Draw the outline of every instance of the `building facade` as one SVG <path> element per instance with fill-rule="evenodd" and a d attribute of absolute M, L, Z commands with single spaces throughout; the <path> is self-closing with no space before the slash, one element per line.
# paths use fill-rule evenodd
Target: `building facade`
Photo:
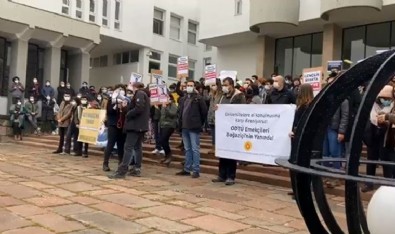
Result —
<path fill-rule="evenodd" d="M 328 60 L 348 60 L 353 61 L 351 65 L 345 64 L 346 68 L 369 56 L 375 55 L 378 50 L 387 50 L 395 48 L 395 0 L 264 0 L 212 0 L 209 7 L 205 7 L 205 1 L 201 1 L 199 6 L 201 22 L 200 41 L 217 47 L 217 65 L 220 70 L 237 70 L 241 79 L 255 74 L 268 77 L 273 73 L 285 75 L 299 76 L 304 68 L 326 66 Z M 217 14 L 217 8 L 221 8 L 221 14 Z M 216 23 L 211 22 L 215 17 Z"/>
<path fill-rule="evenodd" d="M 9 94 L 8 87 L 13 76 L 19 76 L 28 89 L 32 86 L 33 77 L 37 77 L 41 85 L 48 79 L 56 88 L 60 81 L 69 81 L 74 88 L 79 88 L 82 82 L 86 81 L 98 87 L 123 83 L 127 83 L 132 72 L 143 73 L 143 83 L 150 83 L 150 69 L 162 70 L 165 80 L 169 83 L 176 82 L 176 61 L 179 56 L 188 56 L 190 64 L 189 76 L 197 80 L 202 76 L 205 63 L 215 63 L 216 57 L 216 48 L 199 42 L 200 24 L 200 12 L 198 8 L 198 0 L 77 0 L 0 0 L 0 106 L 9 106 Z M 7 108 L 1 108 L 0 114 L 5 114 Z"/>

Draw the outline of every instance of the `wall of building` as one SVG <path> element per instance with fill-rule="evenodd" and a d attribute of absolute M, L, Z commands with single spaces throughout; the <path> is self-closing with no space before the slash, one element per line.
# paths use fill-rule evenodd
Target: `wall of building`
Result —
<path fill-rule="evenodd" d="M 251 77 L 251 75 L 255 74 L 256 70 L 257 46 L 254 42 L 250 44 L 244 44 L 236 45 L 229 47 L 222 47 L 218 49 L 217 60 L 218 70 L 233 70 L 238 71 L 238 78 L 242 80 L 247 77 Z"/>
<path fill-rule="evenodd" d="M 129 81 L 131 73 L 133 72 L 137 72 L 139 63 L 132 63 L 128 64 L 125 64 L 106 67 L 91 69 L 90 72 L 90 83 L 95 86 L 96 86 L 97 89 L 102 86 L 113 86 L 113 85 L 121 83 L 121 82 L 123 78 L 123 83 L 127 83 Z"/>

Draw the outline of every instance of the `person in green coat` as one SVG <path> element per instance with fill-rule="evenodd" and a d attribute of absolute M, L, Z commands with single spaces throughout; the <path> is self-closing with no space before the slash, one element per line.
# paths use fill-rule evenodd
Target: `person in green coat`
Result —
<path fill-rule="evenodd" d="M 165 152 L 165 157 L 161 161 L 161 163 L 166 165 L 169 166 L 172 160 L 172 154 L 169 142 L 171 136 L 174 132 L 176 128 L 177 124 L 177 106 L 174 99 L 173 95 L 169 95 L 169 103 L 166 104 L 166 103 L 162 105 L 161 112 L 160 123 L 159 121 L 160 129 L 160 141 L 159 141 L 161 146 Z"/>
<path fill-rule="evenodd" d="M 34 130 L 34 132 L 37 136 L 39 134 L 39 130 L 37 124 L 37 117 L 39 109 L 38 104 L 37 104 L 34 96 L 30 96 L 29 101 L 25 103 L 25 105 L 26 115 L 27 119 L 32 126 Z"/>
<path fill-rule="evenodd" d="M 26 111 L 20 99 L 16 99 L 16 104 L 13 104 L 10 109 L 10 120 L 12 125 L 13 131 L 14 136 L 15 140 L 22 140 L 22 131 L 24 128 L 24 123 L 25 115 Z"/>

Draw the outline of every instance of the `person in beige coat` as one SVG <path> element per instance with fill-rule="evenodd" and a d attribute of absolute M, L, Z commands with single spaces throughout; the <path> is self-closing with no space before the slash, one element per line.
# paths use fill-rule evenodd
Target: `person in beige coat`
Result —
<path fill-rule="evenodd" d="M 63 152 L 63 149 L 65 137 L 68 128 L 71 122 L 73 105 L 72 107 L 71 102 L 71 98 L 70 94 L 64 94 L 64 97 L 59 109 L 59 111 L 57 115 L 58 126 L 59 132 L 59 137 L 60 135 L 58 148 L 57 150 L 52 153 L 54 154 L 59 154 Z"/>

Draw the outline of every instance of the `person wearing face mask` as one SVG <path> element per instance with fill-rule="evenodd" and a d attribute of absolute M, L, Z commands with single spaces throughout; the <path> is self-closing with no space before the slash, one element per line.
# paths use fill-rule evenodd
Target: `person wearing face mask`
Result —
<path fill-rule="evenodd" d="M 294 78 L 292 88 L 293 95 L 296 97 L 298 96 L 299 90 L 301 83 L 300 79 L 298 78 Z"/>
<path fill-rule="evenodd" d="M 218 183 L 224 183 L 229 186 L 235 184 L 236 173 L 237 165 L 237 161 L 231 159 L 219 158 L 219 170 L 218 177 L 211 182 Z M 219 103 L 220 105 L 233 104 L 246 104 L 246 100 L 244 95 L 239 91 L 235 88 L 233 78 L 228 77 L 223 80 L 223 94 L 221 98 Z M 218 110 L 218 104 L 215 109 Z"/>
<path fill-rule="evenodd" d="M 26 114 L 27 119 L 29 123 L 30 123 L 34 130 L 34 132 L 37 136 L 39 134 L 39 130 L 37 124 L 37 117 L 39 109 L 39 108 L 35 100 L 34 96 L 30 96 L 29 100 L 30 101 L 25 104 Z"/>
<path fill-rule="evenodd" d="M 262 104 L 264 103 L 263 99 L 259 94 L 259 87 L 255 84 L 251 84 L 248 88 L 246 92 L 246 98 L 247 104 Z"/>
<path fill-rule="evenodd" d="M 87 96 L 82 96 L 80 100 L 80 105 L 77 107 L 79 107 L 77 110 L 78 118 L 77 116 L 78 121 L 77 121 L 79 124 L 79 120 L 82 118 L 82 114 L 84 110 L 89 109 L 96 109 L 91 107 L 93 106 L 90 104 Z M 81 156 L 81 155 L 85 158 L 87 158 L 88 157 L 89 145 L 88 143 L 79 142 L 78 140 L 77 145 L 73 154 L 75 156 Z M 79 128 L 78 124 L 77 126 L 77 128 Z"/>
<path fill-rule="evenodd" d="M 20 99 L 16 99 L 16 104 L 13 104 L 10 108 L 10 121 L 12 125 L 13 133 L 15 140 L 22 140 L 22 131 L 24 128 L 24 123 L 25 115 L 26 111 L 24 105 L 23 107 L 22 103 Z"/>
<path fill-rule="evenodd" d="M 343 145 L 345 140 L 345 136 L 347 132 L 349 121 L 349 116 L 350 112 L 349 103 L 347 99 L 342 102 L 341 106 L 337 109 L 330 121 L 325 134 L 323 147 L 322 154 L 323 158 L 337 158 L 337 159 L 341 158 L 342 150 Z M 339 180 L 326 180 L 325 185 L 329 188 L 333 188 L 339 185 Z M 341 168 L 341 162 L 335 162 L 331 164 L 327 163 L 325 165 L 332 168 L 340 170 Z M 331 83 L 338 77 L 328 77 L 326 82 Z"/>
<path fill-rule="evenodd" d="M 148 131 L 149 127 L 148 125 L 150 112 L 150 99 L 147 94 L 144 90 L 144 84 L 136 81 L 133 85 L 134 96 L 129 105 L 123 101 L 122 107 L 127 107 L 127 113 L 125 117 L 124 125 L 123 129 L 126 134 L 126 138 L 124 148 L 124 153 L 123 157 L 122 162 L 118 167 L 118 169 L 116 173 L 112 175 L 109 175 L 109 178 L 116 179 L 125 178 L 127 172 L 132 159 L 134 159 L 134 165 L 130 173 L 131 176 L 140 177 L 141 175 L 142 153 L 142 145 L 144 138 L 145 133 Z"/>
<path fill-rule="evenodd" d="M 114 148 L 115 144 L 117 145 L 117 149 L 118 159 L 119 164 L 122 163 L 124 152 L 124 147 L 126 138 L 126 134 L 123 131 L 125 121 L 126 117 L 127 107 L 123 100 L 119 100 L 115 97 L 113 101 L 107 103 L 106 110 L 107 110 L 106 115 L 106 125 L 108 128 L 108 140 L 106 148 L 104 154 L 103 171 L 110 171 L 109 162 L 112 153 Z M 117 90 L 121 89 L 125 89 L 125 85 L 118 85 L 114 88 Z"/>
<path fill-rule="evenodd" d="M 22 100 L 24 95 L 25 89 L 23 85 L 22 83 L 21 85 L 20 78 L 16 76 L 12 78 L 12 82 L 9 89 L 11 94 L 13 103 L 15 104 L 17 101 L 18 100 Z"/>
<path fill-rule="evenodd" d="M 87 82 L 83 82 L 82 85 L 83 86 L 79 89 L 79 93 L 80 93 L 84 96 L 88 96 L 86 97 L 90 96 L 90 90 L 88 86 L 88 83 Z"/>
<path fill-rule="evenodd" d="M 72 107 L 72 115 L 69 127 L 68 127 L 66 135 L 65 148 L 61 155 L 70 155 L 71 153 L 71 141 L 73 138 L 73 151 L 72 155 L 75 156 L 82 156 L 81 151 L 79 147 L 81 145 L 78 143 L 79 131 L 79 127 L 80 121 L 82 114 L 81 104 L 79 99 L 77 98 L 73 98 L 70 103 Z"/>
<path fill-rule="evenodd" d="M 48 96 L 43 99 L 42 106 L 42 114 L 41 118 L 42 122 L 42 129 L 43 133 L 49 133 L 53 132 L 56 128 L 56 124 L 54 122 L 54 115 L 55 117 L 54 109 L 56 102 L 54 99 L 49 96 Z"/>
<path fill-rule="evenodd" d="M 277 76 L 273 78 L 273 90 L 269 96 L 268 101 L 269 104 L 295 104 L 295 97 L 292 92 L 287 89 L 285 85 L 285 79 L 281 76 Z"/>
<path fill-rule="evenodd" d="M 61 81 L 59 87 L 57 89 L 57 104 L 60 105 L 64 99 L 64 96 L 66 92 L 65 82 L 63 81 Z M 70 95 L 71 97 L 71 94 Z"/>
<path fill-rule="evenodd" d="M 68 82 L 67 81 L 65 92 L 66 93 L 70 94 L 71 97 L 75 97 L 75 92 L 73 88 L 72 88 L 70 83 Z"/>
<path fill-rule="evenodd" d="M 209 154 L 215 154 L 215 109 L 216 105 L 218 105 L 222 96 L 222 89 L 221 80 L 217 78 L 216 80 L 216 84 L 210 86 L 211 91 L 210 92 L 210 102 L 209 107 L 207 120 L 210 128 L 211 129 L 212 147 L 209 152 Z"/>
<path fill-rule="evenodd" d="M 175 175 L 182 176 L 191 176 L 192 171 L 192 178 L 200 178 L 200 136 L 203 124 L 204 124 L 207 117 L 208 110 L 205 101 L 196 91 L 195 86 L 195 82 L 192 80 L 188 80 L 186 89 L 187 93 L 186 95 L 179 104 L 179 125 L 182 130 L 182 136 L 184 145 L 185 153 L 185 158 L 184 169 Z"/>
<path fill-rule="evenodd" d="M 386 155 L 391 155 L 391 150 L 390 146 L 394 143 L 389 140 L 395 139 L 387 136 L 393 134 L 394 130 L 390 124 L 389 126 L 389 117 L 393 115 L 393 109 L 394 105 L 393 100 L 393 87 L 390 85 L 386 85 L 379 93 L 373 106 L 370 115 L 370 120 L 365 128 L 364 141 L 367 147 L 367 160 L 372 160 L 376 161 L 382 159 L 386 159 Z M 372 164 L 366 164 L 366 174 L 370 176 L 376 176 L 376 165 Z M 368 192 L 374 190 L 374 185 L 370 183 L 365 183 L 361 190 L 363 192 Z M 389 178 L 391 174 L 391 168 L 384 167 L 384 175 Z"/>
<path fill-rule="evenodd" d="M 42 96 L 47 97 L 45 96 L 50 96 L 52 99 L 55 95 L 55 91 L 51 85 L 50 81 L 47 80 L 44 87 L 43 86 L 42 92 Z"/>
<path fill-rule="evenodd" d="M 40 100 L 41 96 L 41 88 L 38 82 L 37 78 L 33 78 L 33 83 L 32 87 L 29 92 L 30 96 L 34 96 L 35 100 Z"/>
<path fill-rule="evenodd" d="M 89 89 L 89 95 L 90 97 L 95 99 L 97 95 L 96 89 L 95 86 L 90 86 Z"/>
<path fill-rule="evenodd" d="M 60 105 L 58 114 L 57 115 L 58 126 L 59 140 L 58 148 L 57 150 L 52 153 L 54 154 L 59 154 L 63 152 L 64 141 L 66 136 L 67 130 L 71 122 L 73 105 L 72 107 L 71 102 L 71 96 L 68 94 L 64 94 L 64 99 Z"/>

